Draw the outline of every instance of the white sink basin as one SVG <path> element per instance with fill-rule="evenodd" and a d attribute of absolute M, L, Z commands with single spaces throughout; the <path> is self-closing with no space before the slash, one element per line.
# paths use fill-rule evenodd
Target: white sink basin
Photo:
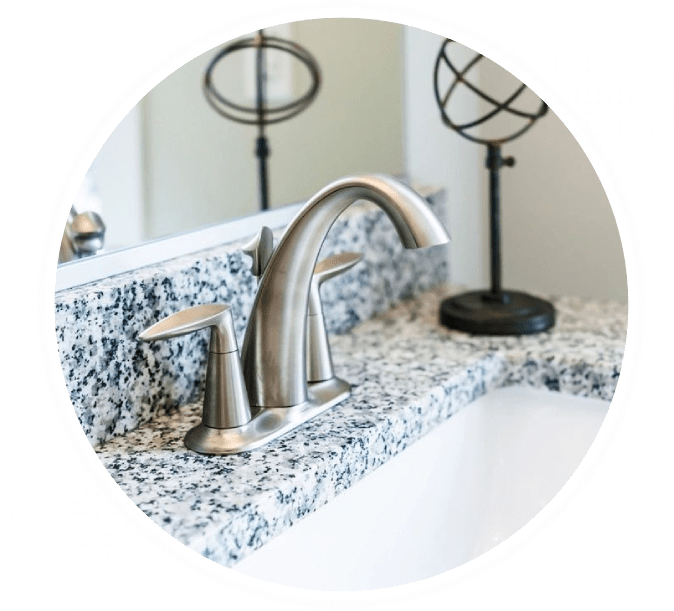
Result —
<path fill-rule="evenodd" d="M 608 402 L 534 389 L 506 388 L 482 397 L 335 499 L 237 564 L 233 570 L 282 585 L 321 590 L 359 590 L 395 586 L 434 576 L 473 559 L 519 530 L 555 496 L 578 466 L 593 441 L 608 410 Z"/>

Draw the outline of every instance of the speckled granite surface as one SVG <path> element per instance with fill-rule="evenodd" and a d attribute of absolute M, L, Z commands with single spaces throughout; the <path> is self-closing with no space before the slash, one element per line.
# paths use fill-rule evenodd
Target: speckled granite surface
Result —
<path fill-rule="evenodd" d="M 516 338 L 479 338 L 445 329 L 437 323 L 439 300 L 450 292 L 450 287 L 433 290 L 331 339 L 335 372 L 353 385 L 353 395 L 345 402 L 259 450 L 228 457 L 205 457 L 186 451 L 181 440 L 187 430 L 199 422 L 200 407 L 194 404 L 156 418 L 153 422 L 98 448 L 98 455 L 113 478 L 146 515 L 189 548 L 228 567 L 340 493 L 488 390 L 507 385 L 526 385 L 610 400 L 617 384 L 624 350 L 627 318 L 626 307 L 567 298 L 553 299 L 558 313 L 557 327 L 541 335 Z"/>
<path fill-rule="evenodd" d="M 208 337 L 206 331 L 166 342 L 144 343 L 137 339 L 138 333 L 163 317 L 193 305 L 218 302 L 230 303 L 240 346 L 256 289 L 256 280 L 250 273 L 250 259 L 239 250 L 250 236 L 240 236 L 241 240 L 57 293 L 55 297 L 55 320 L 60 359 L 71 400 L 89 441 L 96 445 L 131 430 L 160 414 L 167 413 L 202 396 Z M 324 284 L 321 292 L 328 331 L 342 332 L 405 299 L 436 286 L 448 279 L 448 256 L 445 248 L 408 251 L 403 249 L 392 223 L 374 204 L 362 202 L 350 206 L 332 227 L 322 249 L 321 258 L 343 251 L 364 252 L 364 259 L 352 270 Z M 440 218 L 444 216 L 444 195 L 436 189 L 420 189 Z M 276 243 L 283 231 L 279 228 L 275 233 Z"/>

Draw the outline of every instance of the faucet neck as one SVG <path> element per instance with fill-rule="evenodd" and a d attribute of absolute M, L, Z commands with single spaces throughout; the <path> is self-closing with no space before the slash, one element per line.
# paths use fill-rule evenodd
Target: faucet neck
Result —
<path fill-rule="evenodd" d="M 322 244 L 330 228 L 340 214 L 356 200 L 366 199 L 380 206 L 391 219 L 405 247 L 413 248 L 445 243 L 449 239 L 444 229 L 424 200 L 406 185 L 386 176 L 371 175 L 341 179 L 324 188 L 305 205 L 286 229 L 263 274 L 254 303 L 242 347 L 243 369 L 251 406 L 264 407 L 292 407 L 308 400 L 305 343 L 307 309 L 312 276 Z"/>
<path fill-rule="evenodd" d="M 305 339 L 306 327 L 306 315 L 313 271 L 323 242 L 331 226 L 342 211 L 365 194 L 357 188 L 346 188 L 310 207 L 305 207 L 287 229 L 275 250 L 261 279 L 242 346 L 242 359 L 245 378 L 252 406 L 289 407 L 305 402 L 307 398 Z"/>

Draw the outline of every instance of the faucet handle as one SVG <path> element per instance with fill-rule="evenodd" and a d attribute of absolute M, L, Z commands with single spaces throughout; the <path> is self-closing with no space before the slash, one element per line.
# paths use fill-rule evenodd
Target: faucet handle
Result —
<path fill-rule="evenodd" d="M 189 449 L 206 454 L 222 453 L 209 445 L 209 441 L 213 437 L 209 429 L 228 429 L 244 425 L 251 421 L 251 413 L 240 361 L 230 306 L 226 304 L 205 304 L 186 309 L 164 318 L 139 334 L 139 339 L 148 342 L 174 338 L 207 328 L 211 329 L 202 419 L 202 423 L 188 432 L 185 438 L 185 444 Z"/>
<path fill-rule="evenodd" d="M 273 233 L 269 227 L 263 226 L 255 237 L 243 246 L 242 251 L 246 254 L 252 257 L 253 261 L 251 269 L 252 274 L 259 279 L 264 272 L 273 252 Z"/>
<path fill-rule="evenodd" d="M 188 334 L 208 327 L 212 327 L 211 343 L 209 351 L 215 353 L 225 353 L 237 350 L 231 313 L 231 307 L 227 304 L 205 304 L 186 309 L 168 316 L 156 323 L 139 334 L 139 339 L 148 342 L 169 339 Z"/>
<path fill-rule="evenodd" d="M 338 275 L 347 271 L 359 262 L 363 257 L 362 253 L 350 252 L 345 252 L 329 257 L 321 261 L 315 266 L 311 285 L 308 315 L 313 315 L 322 313 L 319 289 L 324 282 Z"/>
<path fill-rule="evenodd" d="M 322 283 L 350 269 L 362 259 L 362 253 L 347 252 L 335 255 L 319 262 L 315 267 L 311 284 L 307 314 L 306 353 L 307 371 L 307 382 L 312 383 L 320 382 L 332 379 L 334 375 L 319 289 Z"/>

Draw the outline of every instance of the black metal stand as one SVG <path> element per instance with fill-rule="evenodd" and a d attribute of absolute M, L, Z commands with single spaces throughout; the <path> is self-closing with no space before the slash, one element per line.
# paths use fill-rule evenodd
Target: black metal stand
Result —
<path fill-rule="evenodd" d="M 483 56 L 478 55 L 460 72 L 454 68 L 444 49 L 452 41 L 446 40 L 436 61 L 435 76 L 435 94 L 445 123 L 467 139 L 487 146 L 486 166 L 490 174 L 490 228 L 491 286 L 489 290 L 472 291 L 448 298 L 441 303 L 440 322 L 450 328 L 478 335 L 517 335 L 543 332 L 555 324 L 555 310 L 551 303 L 522 292 L 502 290 L 502 265 L 500 219 L 500 170 L 503 166 L 512 167 L 515 162 L 513 157 L 502 157 L 500 145 L 519 136 L 548 110 L 544 102 L 536 114 L 530 114 L 510 108 L 510 104 L 525 89 L 524 84 L 503 103 L 498 102 L 477 89 L 463 77 Z M 458 83 L 462 83 L 496 108 L 477 120 L 461 125 L 454 124 L 446 113 L 446 106 L 453 91 Z M 509 137 L 497 140 L 485 140 L 466 134 L 464 130 L 483 123 L 502 110 L 509 112 L 529 120 L 527 124 Z M 438 72 L 442 59 L 455 74 L 455 79 L 444 98 L 440 98 L 438 87 Z"/>
<path fill-rule="evenodd" d="M 269 195 L 267 161 L 270 153 L 266 136 L 264 134 L 264 127 L 260 126 L 259 131 L 260 135 L 257 139 L 255 153 L 259 160 L 259 179 L 260 201 L 260 210 L 268 210 L 269 206 Z"/>
<path fill-rule="evenodd" d="M 270 153 L 267 139 L 265 133 L 265 123 L 264 119 L 265 105 L 265 90 L 266 70 L 264 56 L 264 48 L 261 43 L 256 50 L 256 106 L 258 130 L 255 153 L 259 160 L 260 209 L 264 211 L 269 209 L 269 195 L 267 161 Z M 263 39 L 263 30 L 259 30 L 258 35 Z"/>
<path fill-rule="evenodd" d="M 511 291 L 503 291 L 501 301 L 493 301 L 491 292 L 482 290 L 462 294 L 448 298 L 441 302 L 440 313 L 440 322 L 449 328 L 477 335 L 518 335 L 538 333 L 546 330 L 553 326 L 555 321 L 555 309 L 549 302 L 521 292 Z"/>
<path fill-rule="evenodd" d="M 555 310 L 549 302 L 520 292 L 502 290 L 501 271 L 502 267 L 500 225 L 500 167 L 505 166 L 512 167 L 515 161 L 513 157 L 502 158 L 500 144 L 487 143 L 488 151 L 486 165 L 490 173 L 490 233 L 491 267 L 491 289 L 469 292 L 445 299 L 441 304 L 440 315 L 441 323 L 447 327 L 475 334 L 502 335 L 517 335 L 541 332 L 553 326 L 555 321 Z"/>

